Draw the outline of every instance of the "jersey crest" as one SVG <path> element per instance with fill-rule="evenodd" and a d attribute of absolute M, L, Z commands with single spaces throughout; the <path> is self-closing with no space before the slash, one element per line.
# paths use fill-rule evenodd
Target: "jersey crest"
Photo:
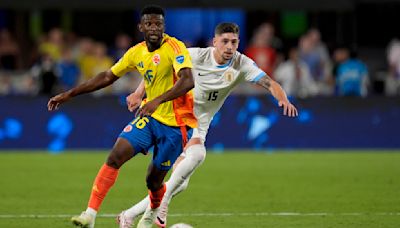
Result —
<path fill-rule="evenodd" d="M 156 54 L 152 57 L 152 61 L 155 66 L 156 64 L 156 66 L 160 64 L 160 60 L 161 60 L 160 56 L 158 53 Z"/>
<path fill-rule="evenodd" d="M 227 70 L 224 74 L 225 80 L 228 82 L 232 82 L 234 79 L 234 74 L 231 70 Z"/>

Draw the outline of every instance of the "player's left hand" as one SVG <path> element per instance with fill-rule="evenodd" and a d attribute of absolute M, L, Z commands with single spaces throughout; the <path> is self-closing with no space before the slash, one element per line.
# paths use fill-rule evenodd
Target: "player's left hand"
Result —
<path fill-rule="evenodd" d="M 47 106 L 48 107 L 48 111 L 53 111 L 58 109 L 61 104 L 67 101 L 71 98 L 70 93 L 66 92 L 57 95 L 49 99 Z"/>
<path fill-rule="evenodd" d="M 145 116 L 150 116 L 154 113 L 157 108 L 161 103 L 159 100 L 159 99 L 156 98 L 152 100 L 146 103 L 146 104 L 139 108 L 137 112 L 136 111 L 136 116 L 142 117 Z"/>
<path fill-rule="evenodd" d="M 286 115 L 290 117 L 294 117 L 298 116 L 298 112 L 295 106 L 288 101 L 279 101 L 278 103 L 279 107 L 282 107 L 283 109 L 283 115 Z"/>

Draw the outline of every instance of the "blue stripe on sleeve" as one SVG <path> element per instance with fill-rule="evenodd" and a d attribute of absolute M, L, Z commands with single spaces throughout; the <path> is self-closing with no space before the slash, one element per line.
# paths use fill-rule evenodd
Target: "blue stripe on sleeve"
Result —
<path fill-rule="evenodd" d="M 261 78 L 265 76 L 267 74 L 265 72 L 261 72 L 260 74 L 255 77 L 252 81 L 253 82 L 258 82 Z"/>

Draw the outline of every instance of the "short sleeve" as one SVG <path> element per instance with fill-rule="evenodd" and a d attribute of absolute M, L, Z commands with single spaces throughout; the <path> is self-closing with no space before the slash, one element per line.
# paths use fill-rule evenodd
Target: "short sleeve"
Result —
<path fill-rule="evenodd" d="M 120 77 L 124 75 L 128 72 L 135 70 L 136 68 L 134 61 L 134 57 L 136 48 L 135 47 L 131 47 L 119 60 L 118 62 L 114 64 L 111 68 L 112 73 L 117 76 Z"/>
<path fill-rule="evenodd" d="M 241 55 L 242 60 L 241 63 L 241 71 L 244 75 L 246 81 L 247 81 L 255 83 L 259 81 L 263 76 L 268 75 L 258 67 L 253 60 L 252 60 L 248 57 L 244 55 Z"/>
<path fill-rule="evenodd" d="M 170 39 L 166 42 L 172 47 L 173 51 L 172 59 L 174 71 L 177 72 L 184 68 L 193 68 L 193 67 L 190 55 L 188 50 L 184 44 L 182 42 L 175 39 Z"/>
<path fill-rule="evenodd" d="M 195 64 L 197 61 L 199 54 L 199 48 L 188 48 L 189 53 L 193 64 Z"/>

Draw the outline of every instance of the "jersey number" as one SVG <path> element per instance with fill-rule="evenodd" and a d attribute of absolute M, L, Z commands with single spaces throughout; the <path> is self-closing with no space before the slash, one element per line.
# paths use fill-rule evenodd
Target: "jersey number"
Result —
<path fill-rule="evenodd" d="M 217 99 L 218 95 L 218 91 L 212 91 L 209 93 L 208 100 L 209 101 L 215 101 Z"/>
<path fill-rule="evenodd" d="M 135 123 L 136 128 L 141 129 L 143 129 L 149 121 L 150 120 L 146 117 L 142 117 L 142 118 L 139 117 L 137 118 L 133 121 L 132 122 L 131 124 L 134 125 Z"/>
<path fill-rule="evenodd" d="M 147 70 L 144 75 L 144 79 L 150 84 L 151 83 L 154 76 L 152 74 L 153 71 L 151 70 Z"/>

